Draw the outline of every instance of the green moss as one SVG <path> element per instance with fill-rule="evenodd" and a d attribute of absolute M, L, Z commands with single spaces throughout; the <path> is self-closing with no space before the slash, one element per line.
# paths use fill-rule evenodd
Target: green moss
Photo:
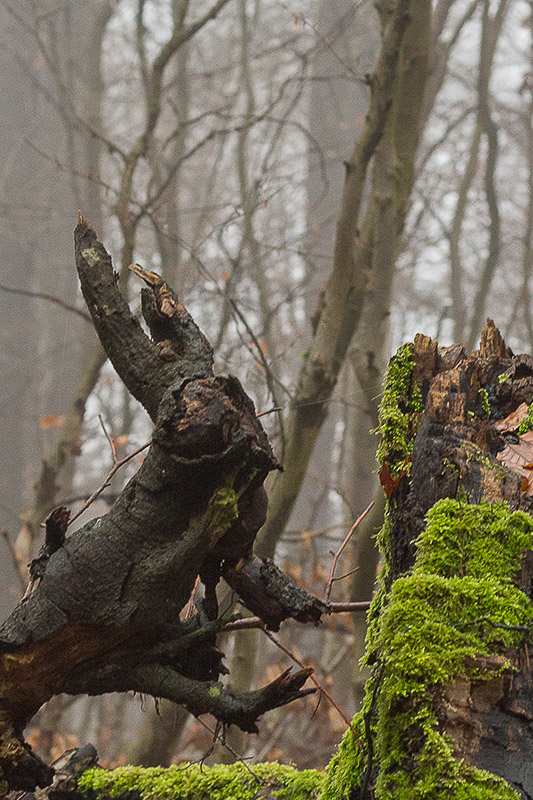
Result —
<path fill-rule="evenodd" d="M 378 668 L 368 685 L 363 711 L 372 730 L 374 765 L 379 768 L 375 789 L 376 800 L 447 800 L 448 796 L 465 800 L 517 800 L 518 795 L 506 782 L 455 757 L 453 742 L 439 727 L 438 704 L 443 685 L 460 679 L 491 680 L 499 672 L 480 669 L 478 657 L 498 654 L 521 645 L 533 620 L 532 606 L 527 597 L 513 584 L 524 553 L 533 543 L 533 521 L 529 515 L 511 511 L 505 503 L 470 505 L 449 499 L 439 501 L 427 514 L 426 525 L 417 542 L 417 557 L 412 573 L 397 579 L 386 597 L 382 589 L 377 596 L 370 614 L 368 651 L 378 660 Z M 365 769 L 366 744 L 361 751 L 349 730 L 331 764 L 323 800 L 350 797 L 349 789 L 358 786 Z M 527 631 L 498 628 L 498 624 L 525 627 Z M 363 720 L 360 715 L 353 722 L 364 731 Z"/>
<path fill-rule="evenodd" d="M 460 471 L 458 465 L 451 461 L 446 457 L 442 459 L 443 466 L 443 470 L 442 468 L 441 476 L 443 476 L 447 473 L 454 474 L 458 474 Z"/>
<path fill-rule="evenodd" d="M 367 754 L 364 733 L 364 715 L 360 713 L 353 718 L 352 724 L 358 734 L 357 740 L 350 728 L 346 731 L 336 753 L 331 760 L 328 769 L 328 778 L 323 791 L 319 800 L 350 800 L 355 796 L 355 792 L 360 786 L 360 781 L 363 771 Z"/>
<path fill-rule="evenodd" d="M 381 437 L 377 453 L 378 463 L 388 465 L 391 475 L 395 477 L 408 468 L 412 451 L 413 441 L 423 407 L 421 392 L 412 375 L 414 367 L 412 343 L 408 343 L 399 349 L 395 357 L 391 359 L 386 374 L 384 392 L 379 412 L 379 426 L 377 430 Z"/>
<path fill-rule="evenodd" d="M 115 797 L 125 791 L 138 790 L 144 800 L 254 800 L 260 788 L 256 779 L 241 762 L 231 765 L 217 765 L 210 767 L 193 764 L 185 764 L 168 768 L 123 767 L 111 771 L 92 769 L 85 772 L 78 781 L 78 789 L 89 796 L 91 790 L 104 797 Z M 297 771 L 292 767 L 272 762 L 254 765 L 250 768 L 260 781 L 273 789 L 273 794 L 281 800 L 311 800 L 317 796 L 325 780 L 325 774 L 314 770 Z"/>
<path fill-rule="evenodd" d="M 466 455 L 468 463 L 475 462 L 482 465 L 484 468 L 495 472 L 498 478 L 504 479 L 508 473 L 505 467 L 493 458 L 490 458 L 484 450 L 473 442 L 467 441 L 466 440 L 462 442 L 462 450 Z"/>
<path fill-rule="evenodd" d="M 9 792 L 9 788 L 8 784 L 6 780 L 0 780 L 0 797 L 5 797 Z"/>
<path fill-rule="evenodd" d="M 480 396 L 482 409 L 484 414 L 487 419 L 490 419 L 491 415 L 491 409 L 488 394 L 486 389 L 481 388 L 477 391 Z"/>
<path fill-rule="evenodd" d="M 526 418 L 521 421 L 518 427 L 518 435 L 522 435 L 532 430 L 533 430 L 533 403 L 531 403 L 528 408 L 528 414 Z"/>
<path fill-rule="evenodd" d="M 216 541 L 228 531 L 238 518 L 239 513 L 238 506 L 238 502 L 239 496 L 234 488 L 235 475 L 228 475 L 223 486 L 216 490 L 209 502 L 210 510 L 209 533 L 213 541 Z"/>
<path fill-rule="evenodd" d="M 414 574 L 427 573 L 450 577 L 469 575 L 475 578 L 511 583 L 520 562 L 522 551 L 531 547 L 532 541 L 533 519 L 528 515 L 519 511 L 511 512 L 506 504 L 483 503 L 478 505 L 463 504 L 451 499 L 445 499 L 438 502 L 427 514 L 425 530 L 417 541 L 417 558 Z"/>

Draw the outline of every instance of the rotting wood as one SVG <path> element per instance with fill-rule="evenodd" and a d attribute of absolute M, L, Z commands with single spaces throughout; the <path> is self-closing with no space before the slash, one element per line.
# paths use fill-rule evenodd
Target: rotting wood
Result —
<path fill-rule="evenodd" d="M 219 620 L 214 590 L 221 573 L 245 600 L 247 606 L 275 630 L 286 617 L 317 623 L 327 607 L 301 589 L 269 562 L 252 556 L 253 540 L 266 514 L 266 496 L 261 486 L 270 471 L 279 468 L 252 403 L 235 377 L 214 376 L 212 349 L 172 289 L 156 275 L 136 266 L 134 270 L 149 286 L 142 294 L 142 309 L 152 337 L 146 335 L 121 295 L 110 257 L 81 215 L 75 234 L 76 263 L 82 290 L 102 345 L 128 390 L 145 406 L 154 423 L 152 443 L 141 466 L 107 514 L 86 524 L 50 553 L 34 578 L 40 582 L 0 627 L 0 790 L 28 788 L 49 783 L 53 772 L 35 758 L 23 740 L 23 729 L 42 704 L 57 693 L 88 694 L 133 690 L 176 701 L 197 715 L 209 712 L 224 724 L 236 724 L 249 733 L 257 730 L 257 719 L 265 712 L 314 691 L 303 687 L 311 670 L 288 671 L 258 691 L 235 694 L 217 681 L 225 669 L 215 636 L 228 620 Z M 206 600 L 198 602 L 196 615 L 184 621 L 180 619 L 199 574 L 206 583 Z"/>
<path fill-rule="evenodd" d="M 468 355 L 462 347 L 439 348 L 429 337 L 417 336 L 410 350 L 412 368 L 392 390 L 401 413 L 409 416 L 405 448 L 383 447 L 390 471 L 401 469 L 400 479 L 391 492 L 381 543 L 386 553 L 383 588 L 369 616 L 373 619 L 368 662 L 376 666 L 369 684 L 367 710 L 362 717 L 367 740 L 361 777 L 354 774 L 355 796 L 368 800 L 371 788 L 378 795 L 418 796 L 422 784 L 430 797 L 450 792 L 472 797 L 527 798 L 533 796 L 531 727 L 533 712 L 530 657 L 533 556 L 531 540 L 533 501 L 519 469 L 497 459 L 507 446 L 505 437 L 514 434 L 516 419 L 526 422 L 523 410 L 515 414 L 522 403 L 533 404 L 533 358 L 513 355 L 490 318 L 481 337 L 480 350 Z M 337 765 L 341 769 L 344 744 L 330 769 L 333 784 Z M 412 399 L 417 392 L 422 398 L 416 413 Z M 405 450 L 410 451 L 408 472 L 404 471 Z"/>

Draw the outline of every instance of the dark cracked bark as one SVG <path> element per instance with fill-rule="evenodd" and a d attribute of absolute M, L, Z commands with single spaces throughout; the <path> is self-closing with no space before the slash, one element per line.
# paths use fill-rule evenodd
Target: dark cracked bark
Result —
<path fill-rule="evenodd" d="M 109 513 L 85 525 L 44 558 L 35 576 L 40 582 L 0 627 L 0 789 L 30 788 L 50 782 L 51 771 L 36 760 L 22 739 L 22 730 L 43 703 L 59 692 L 92 694 L 134 690 L 182 703 L 194 714 L 210 713 L 225 724 L 235 724 L 247 731 L 255 731 L 260 714 L 309 693 L 303 687 L 310 670 L 286 673 L 261 690 L 237 695 L 216 681 L 224 669 L 215 636 L 224 623 L 217 618 L 215 587 L 222 572 L 254 612 L 274 629 L 288 616 L 317 623 L 325 606 L 301 590 L 271 565 L 250 555 L 254 538 L 265 517 L 266 499 L 262 485 L 269 471 L 278 467 L 253 405 L 236 378 L 213 375 L 211 347 L 173 291 L 158 276 L 139 267 L 132 269 L 151 287 L 143 292 L 143 312 L 153 338 L 148 339 L 120 293 L 110 258 L 91 227 L 81 218 L 75 233 L 77 267 L 82 290 L 101 341 L 116 370 L 132 394 L 144 405 L 154 422 L 152 440 L 146 458 Z M 206 583 L 206 600 L 191 620 L 179 620 L 199 574 Z"/>

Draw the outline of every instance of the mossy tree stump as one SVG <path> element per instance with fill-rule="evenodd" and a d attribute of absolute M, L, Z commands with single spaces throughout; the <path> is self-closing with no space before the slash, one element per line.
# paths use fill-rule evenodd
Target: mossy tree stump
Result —
<path fill-rule="evenodd" d="M 510 441 L 520 447 L 520 433 L 497 424 L 523 404 L 533 402 L 533 357 L 513 355 L 489 319 L 478 351 L 469 356 L 462 347 L 439 348 L 436 342 L 419 334 L 412 345 L 405 345 L 390 362 L 381 409 L 380 442 L 381 479 L 388 497 L 388 512 L 379 540 L 385 556 L 380 589 L 371 609 L 367 661 L 374 666 L 363 711 L 355 720 L 359 742 L 349 730 L 332 762 L 324 799 L 435 800 L 507 800 L 533 797 L 533 687 L 530 664 L 533 517 L 527 478 L 505 465 L 502 454 Z M 530 412 L 519 429 L 522 433 L 532 425 Z"/>

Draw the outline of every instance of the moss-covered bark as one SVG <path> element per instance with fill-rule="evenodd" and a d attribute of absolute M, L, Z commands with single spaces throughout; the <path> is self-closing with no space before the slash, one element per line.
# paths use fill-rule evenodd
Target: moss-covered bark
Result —
<path fill-rule="evenodd" d="M 379 538 L 385 557 L 381 586 L 371 610 L 366 660 L 375 667 L 368 687 L 363 711 L 355 721 L 359 742 L 349 730 L 331 763 L 323 798 L 396 800 L 460 798 L 466 800 L 514 800 L 533 796 L 531 745 L 533 710 L 528 648 L 533 615 L 530 595 L 533 522 L 530 500 L 519 477 L 495 458 L 505 443 L 493 424 L 533 395 L 533 360 L 524 356 L 512 357 L 490 320 L 482 336 L 481 350 L 468 357 L 462 348 L 438 349 L 436 343 L 422 337 L 401 349 L 389 367 L 382 406 L 380 455 L 388 499 L 387 520 Z"/>
<path fill-rule="evenodd" d="M 101 799 L 118 797 L 124 792 L 137 791 L 144 800 L 251 800 L 260 797 L 264 800 L 313 800 L 318 797 L 325 780 L 325 774 L 312 770 L 298 771 L 292 767 L 272 762 L 250 766 L 249 771 L 243 763 L 207 767 L 196 764 L 186 764 L 175 767 L 146 769 L 129 767 L 120 768 L 109 772 L 99 769 L 88 770 L 81 778 L 78 785 L 81 792 L 90 798 L 95 791 Z"/>

